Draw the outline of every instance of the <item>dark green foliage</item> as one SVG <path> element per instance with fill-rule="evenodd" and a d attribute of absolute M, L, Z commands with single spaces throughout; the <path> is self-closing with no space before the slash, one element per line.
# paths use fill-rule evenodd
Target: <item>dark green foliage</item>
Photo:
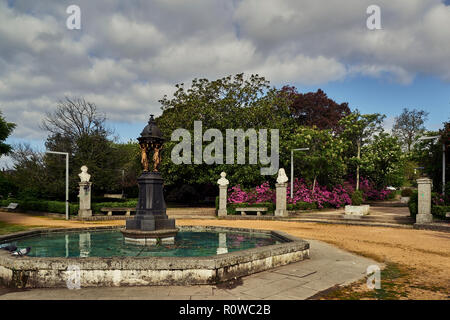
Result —
<path fill-rule="evenodd" d="M 11 179 L 12 178 L 8 175 L 2 172 L 0 172 L 0 196 L 7 198 L 9 194 L 16 194 L 18 189 L 18 188 Z"/>
<path fill-rule="evenodd" d="M 352 205 L 357 206 L 361 205 L 363 201 L 363 194 L 361 190 L 355 190 L 352 195 L 351 197 L 352 203 Z"/>
<path fill-rule="evenodd" d="M 32 211 L 41 212 L 58 213 L 65 214 L 65 201 L 53 201 L 43 200 L 29 199 L 25 200 L 11 199 L 7 199 L 5 200 L 0 200 L 0 206 L 7 206 L 12 202 L 20 204 L 19 205 L 18 209 L 22 211 Z M 92 208 L 93 214 L 101 214 L 100 209 L 104 207 L 111 207 L 136 208 L 137 204 L 137 200 L 137 199 L 119 202 L 114 202 L 92 203 Z M 69 211 L 70 215 L 77 215 L 78 213 L 79 205 L 70 203 L 69 206 Z"/>
<path fill-rule="evenodd" d="M 413 193 L 413 190 L 409 188 L 406 188 L 401 191 L 401 196 L 404 197 L 411 197 Z"/>
<path fill-rule="evenodd" d="M 287 204 L 287 209 L 290 210 L 312 210 L 317 209 L 317 205 L 315 202 L 311 203 L 305 202 L 298 202 L 295 204 Z"/>
<path fill-rule="evenodd" d="M 416 217 L 418 210 L 418 192 L 419 191 L 415 190 L 410 197 L 410 199 L 408 203 L 408 207 L 410 212 L 410 216 L 414 218 Z"/>
<path fill-rule="evenodd" d="M 39 212 L 58 213 L 65 214 L 65 202 L 61 201 L 53 201 L 43 200 L 29 199 L 23 200 L 19 199 L 7 199 L 5 200 L 1 200 L 0 202 L 2 206 L 6 206 L 13 202 L 18 204 L 18 209 L 21 211 L 34 211 Z M 74 215 L 78 214 L 79 204 L 69 204 L 69 214 Z"/>
<path fill-rule="evenodd" d="M 0 110 L 0 156 L 6 154 L 10 153 L 11 149 L 10 145 L 4 143 L 4 142 L 9 136 L 12 132 L 16 126 L 16 124 L 7 122 L 2 115 L 2 113 Z"/>
<path fill-rule="evenodd" d="M 434 205 L 436 206 L 432 206 L 432 215 L 440 219 L 446 219 L 446 213 L 450 213 L 450 206 L 442 206 Z"/>

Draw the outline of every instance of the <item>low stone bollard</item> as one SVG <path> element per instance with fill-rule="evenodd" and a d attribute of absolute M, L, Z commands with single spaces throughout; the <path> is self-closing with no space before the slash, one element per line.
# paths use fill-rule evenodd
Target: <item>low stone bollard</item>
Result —
<path fill-rule="evenodd" d="M 362 205 L 358 206 L 346 205 L 345 208 L 345 215 L 361 216 L 370 214 L 369 213 L 370 207 L 370 205 Z"/>

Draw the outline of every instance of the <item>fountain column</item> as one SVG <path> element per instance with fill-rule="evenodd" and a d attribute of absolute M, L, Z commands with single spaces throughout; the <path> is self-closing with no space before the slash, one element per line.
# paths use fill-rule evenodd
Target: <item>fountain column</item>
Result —
<path fill-rule="evenodd" d="M 152 114 L 148 123 L 138 139 L 141 151 L 141 162 L 143 170 L 142 175 L 138 178 L 139 194 L 135 218 L 126 221 L 126 227 L 122 232 L 126 242 L 144 245 L 152 245 L 160 243 L 173 243 L 178 230 L 175 226 L 175 219 L 169 219 L 166 213 L 166 206 L 163 193 L 163 188 L 164 182 L 161 173 L 157 171 L 161 160 L 161 151 L 164 140 L 162 134 L 155 121 Z M 149 168 L 149 161 L 150 153 L 153 153 L 152 157 L 153 161 L 153 168 Z"/>

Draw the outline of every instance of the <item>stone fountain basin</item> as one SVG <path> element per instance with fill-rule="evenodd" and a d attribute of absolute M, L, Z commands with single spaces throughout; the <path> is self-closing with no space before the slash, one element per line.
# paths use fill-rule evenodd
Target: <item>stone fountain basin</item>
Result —
<path fill-rule="evenodd" d="M 133 286 L 158 285 L 186 285 L 215 284 L 302 260 L 309 257 L 309 243 L 300 239 L 279 231 L 260 230 L 220 227 L 181 226 L 179 230 L 188 231 L 230 231 L 253 232 L 269 234 L 286 242 L 282 243 L 211 256 L 197 257 L 91 257 L 84 258 L 80 257 L 69 258 L 61 257 L 19 257 L 11 256 L 6 250 L 0 250 L 0 283 L 6 286 L 16 288 L 67 287 L 74 274 L 74 266 L 79 270 L 81 287 Z M 87 231 L 94 230 L 117 230 L 119 227 L 93 227 L 95 228 L 57 229 L 43 229 L 17 233 L 4 236 L 0 236 L 0 241 L 8 240 L 54 232 Z"/>

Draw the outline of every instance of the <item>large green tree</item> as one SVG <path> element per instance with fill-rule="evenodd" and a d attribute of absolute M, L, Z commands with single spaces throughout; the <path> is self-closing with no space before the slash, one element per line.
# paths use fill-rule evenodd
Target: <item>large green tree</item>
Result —
<path fill-rule="evenodd" d="M 16 124 L 8 122 L 7 122 L 3 116 L 1 110 L 0 113 L 0 157 L 11 152 L 11 145 L 5 143 L 5 141 L 10 135 L 16 126 Z"/>
<path fill-rule="evenodd" d="M 404 174 L 405 157 L 401 149 L 401 146 L 396 137 L 394 137 L 385 132 L 381 132 L 373 137 L 372 141 L 362 149 L 362 174 L 374 182 L 380 188 L 389 185 L 393 185 L 399 187 L 403 185 L 404 179 Z"/>
<path fill-rule="evenodd" d="M 288 155 L 292 149 L 301 148 L 309 148 L 309 150 L 295 153 L 294 162 L 295 176 L 301 176 L 312 183 L 313 191 L 318 181 L 319 183 L 327 185 L 332 185 L 337 183 L 341 183 L 346 170 L 346 166 L 343 158 L 345 145 L 341 138 L 332 134 L 330 130 L 320 130 L 314 126 L 312 127 L 299 127 L 295 129 L 295 132 L 284 139 L 281 145 L 281 151 Z M 290 164 L 286 164 L 286 168 L 290 168 Z"/>
<path fill-rule="evenodd" d="M 361 151 L 363 147 L 371 141 L 374 135 L 383 131 L 382 124 L 385 116 L 377 113 L 373 114 L 362 114 L 357 110 L 346 117 L 340 120 L 339 123 L 343 128 L 342 132 L 340 135 L 346 144 L 346 157 L 349 164 L 350 165 L 356 168 L 356 190 L 359 190 L 360 176 L 360 171 L 362 163 L 361 158 Z"/>
<path fill-rule="evenodd" d="M 181 128 L 189 130 L 193 138 L 194 121 L 202 121 L 203 132 L 211 128 L 218 129 L 222 133 L 225 144 L 226 129 L 256 129 L 279 129 L 281 137 L 286 132 L 293 132 L 296 123 L 290 116 L 288 96 L 281 94 L 274 88 L 270 88 L 269 83 L 265 78 L 257 75 L 245 76 L 243 73 L 211 81 L 204 79 L 194 79 L 188 89 L 182 84 L 176 85 L 176 90 L 173 98 L 164 97 L 161 101 L 163 113 L 157 118 L 157 122 L 168 142 L 165 144 L 161 169 L 164 174 L 167 186 L 188 184 L 195 186 L 208 184 L 214 186 L 219 176 L 221 171 L 226 171 L 228 177 L 233 184 L 238 183 L 249 187 L 266 180 L 269 177 L 260 175 L 260 166 L 248 164 L 228 164 L 222 163 L 209 165 L 204 163 L 188 165 L 175 165 L 170 158 L 172 148 L 179 142 L 170 142 L 171 133 L 176 129 Z M 286 162 L 290 155 L 283 154 L 280 158 L 281 163 Z M 248 156 L 248 142 L 245 149 Z M 203 148 L 210 143 L 204 142 Z"/>

